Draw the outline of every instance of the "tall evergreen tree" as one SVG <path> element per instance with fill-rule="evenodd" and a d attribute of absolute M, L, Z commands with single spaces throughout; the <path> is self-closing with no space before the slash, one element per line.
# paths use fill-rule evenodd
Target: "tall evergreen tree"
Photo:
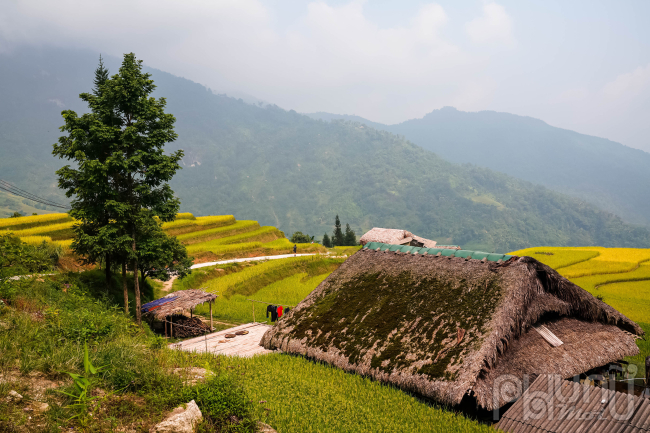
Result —
<path fill-rule="evenodd" d="M 356 246 L 357 242 L 355 232 L 351 229 L 349 224 L 346 224 L 346 228 L 344 237 L 344 241 L 346 246 Z"/>
<path fill-rule="evenodd" d="M 93 94 L 97 97 L 101 96 L 101 88 L 109 78 L 109 71 L 105 67 L 101 56 L 100 54 L 98 66 L 95 71 L 95 77 L 93 81 L 94 86 L 93 90 Z"/>
<path fill-rule="evenodd" d="M 343 246 L 345 243 L 344 235 L 342 231 L 341 226 L 340 220 L 338 215 L 337 213 L 335 220 L 335 227 L 332 238 L 332 245 L 335 246 Z"/>
<path fill-rule="evenodd" d="M 89 104 L 90 112 L 78 118 L 74 111 L 68 110 L 62 113 L 66 124 L 60 129 L 70 134 L 66 137 L 60 137 L 58 145 L 54 145 L 53 155 L 76 161 L 77 169 L 66 166 L 57 171 L 59 178 L 59 187 L 65 189 L 68 197 L 75 196 L 70 213 L 79 223 L 74 226 L 75 238 L 72 246 L 75 252 L 85 258 L 84 262 L 91 263 L 103 260 L 105 265 L 107 291 L 110 284 L 112 258 L 126 240 L 120 232 L 119 226 L 111 213 L 111 208 L 105 204 L 117 198 L 117 191 L 111 180 L 107 164 L 108 158 L 117 147 L 111 126 L 115 120 L 115 115 L 110 107 L 101 103 L 104 86 L 108 79 L 108 70 L 104 67 L 101 55 L 99 64 L 95 71 L 93 93 L 81 93 L 80 98 Z"/>
<path fill-rule="evenodd" d="M 332 244 L 330 238 L 327 233 L 325 233 L 322 240 L 322 245 L 328 248 L 332 248 Z"/>
<path fill-rule="evenodd" d="M 71 215 L 81 221 L 80 226 L 96 225 L 94 233 L 105 242 L 91 251 L 95 254 L 104 248 L 132 261 L 131 269 L 133 270 L 137 320 L 141 322 L 137 242 L 137 228 L 147 223 L 146 219 L 157 215 L 162 222 L 174 219 L 180 203 L 167 183 L 180 167 L 179 162 L 183 155 L 181 150 L 165 156 L 163 146 L 177 138 L 174 128 L 175 117 L 164 112 L 166 102 L 164 98 L 157 99 L 149 97 L 155 88 L 149 74 L 142 73 L 142 62 L 131 53 L 125 55 L 119 73 L 101 83 L 96 94 L 80 94 L 81 99 L 88 103 L 91 112 L 78 117 L 74 111 L 68 110 L 62 113 L 66 124 L 60 129 L 67 133 L 54 146 L 53 154 L 76 162 L 76 168 L 66 166 L 57 171 L 60 187 L 65 189 L 68 197 L 74 196 Z M 92 246 L 86 242 L 80 242 L 78 237 L 72 245 L 76 252 Z M 131 244 L 128 256 L 124 248 L 126 243 Z M 96 77 L 101 77 L 103 73 L 97 73 Z M 109 221 L 102 219 L 110 215 Z M 115 241 L 111 246 L 109 240 Z"/>

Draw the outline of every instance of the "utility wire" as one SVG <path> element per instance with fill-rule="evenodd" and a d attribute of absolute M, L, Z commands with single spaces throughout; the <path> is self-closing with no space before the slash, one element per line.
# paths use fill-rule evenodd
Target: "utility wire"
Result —
<path fill-rule="evenodd" d="M 0 189 L 10 193 L 17 196 L 33 201 L 49 206 L 56 207 L 64 209 L 71 209 L 67 206 L 61 205 L 60 204 L 43 199 L 40 197 L 29 194 L 25 194 L 23 193 L 7 187 L 0 184 Z"/>
<path fill-rule="evenodd" d="M 4 180 L 0 179 L 0 184 L 4 185 L 5 187 L 18 192 L 29 197 L 49 203 L 53 205 L 60 206 L 65 206 L 48 199 L 43 198 L 36 195 L 28 192 L 19 188 L 12 184 Z"/>
<path fill-rule="evenodd" d="M 23 190 L 4 180 L 0 179 L 0 190 L 5 191 L 17 196 L 33 201 L 49 206 L 70 210 L 70 207 L 38 196 Z"/>

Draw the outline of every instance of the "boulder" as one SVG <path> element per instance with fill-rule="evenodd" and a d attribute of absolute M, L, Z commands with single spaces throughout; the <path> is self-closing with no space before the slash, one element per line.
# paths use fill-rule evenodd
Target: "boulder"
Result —
<path fill-rule="evenodd" d="M 193 399 L 187 404 L 185 408 L 181 407 L 174 409 L 167 418 L 150 429 L 150 433 L 193 433 L 196 427 L 203 419 L 201 412 Z"/>

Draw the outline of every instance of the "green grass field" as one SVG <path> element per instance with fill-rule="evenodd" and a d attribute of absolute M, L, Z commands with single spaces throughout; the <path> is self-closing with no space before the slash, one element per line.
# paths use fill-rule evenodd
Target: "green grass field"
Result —
<path fill-rule="evenodd" d="M 358 375 L 349 374 L 340 369 L 309 361 L 300 357 L 272 354 L 250 359 L 222 358 L 218 359 L 236 366 L 236 371 L 241 371 L 244 388 L 253 402 L 257 416 L 280 432 L 288 433 L 389 432 L 417 433 L 432 432 L 466 433 L 475 432 L 495 432 L 494 428 L 466 418 L 461 415 L 426 403 L 396 388 L 384 385 Z"/>

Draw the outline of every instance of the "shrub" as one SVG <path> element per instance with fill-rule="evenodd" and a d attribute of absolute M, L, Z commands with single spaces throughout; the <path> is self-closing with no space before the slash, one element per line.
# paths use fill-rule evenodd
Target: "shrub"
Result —
<path fill-rule="evenodd" d="M 30 245 L 21 242 L 19 238 L 10 234 L 0 234 L 0 278 L 26 274 L 36 272 L 45 272 L 53 269 L 62 253 L 62 249 L 59 245 L 49 244 L 44 242 L 38 245 Z"/>
<path fill-rule="evenodd" d="M 234 379 L 232 375 L 220 374 L 192 387 L 184 388 L 181 392 L 181 400 L 187 402 L 194 400 L 202 412 L 204 419 L 202 431 L 219 431 L 254 432 L 256 424 L 251 415 L 253 407 L 241 384 Z"/>

